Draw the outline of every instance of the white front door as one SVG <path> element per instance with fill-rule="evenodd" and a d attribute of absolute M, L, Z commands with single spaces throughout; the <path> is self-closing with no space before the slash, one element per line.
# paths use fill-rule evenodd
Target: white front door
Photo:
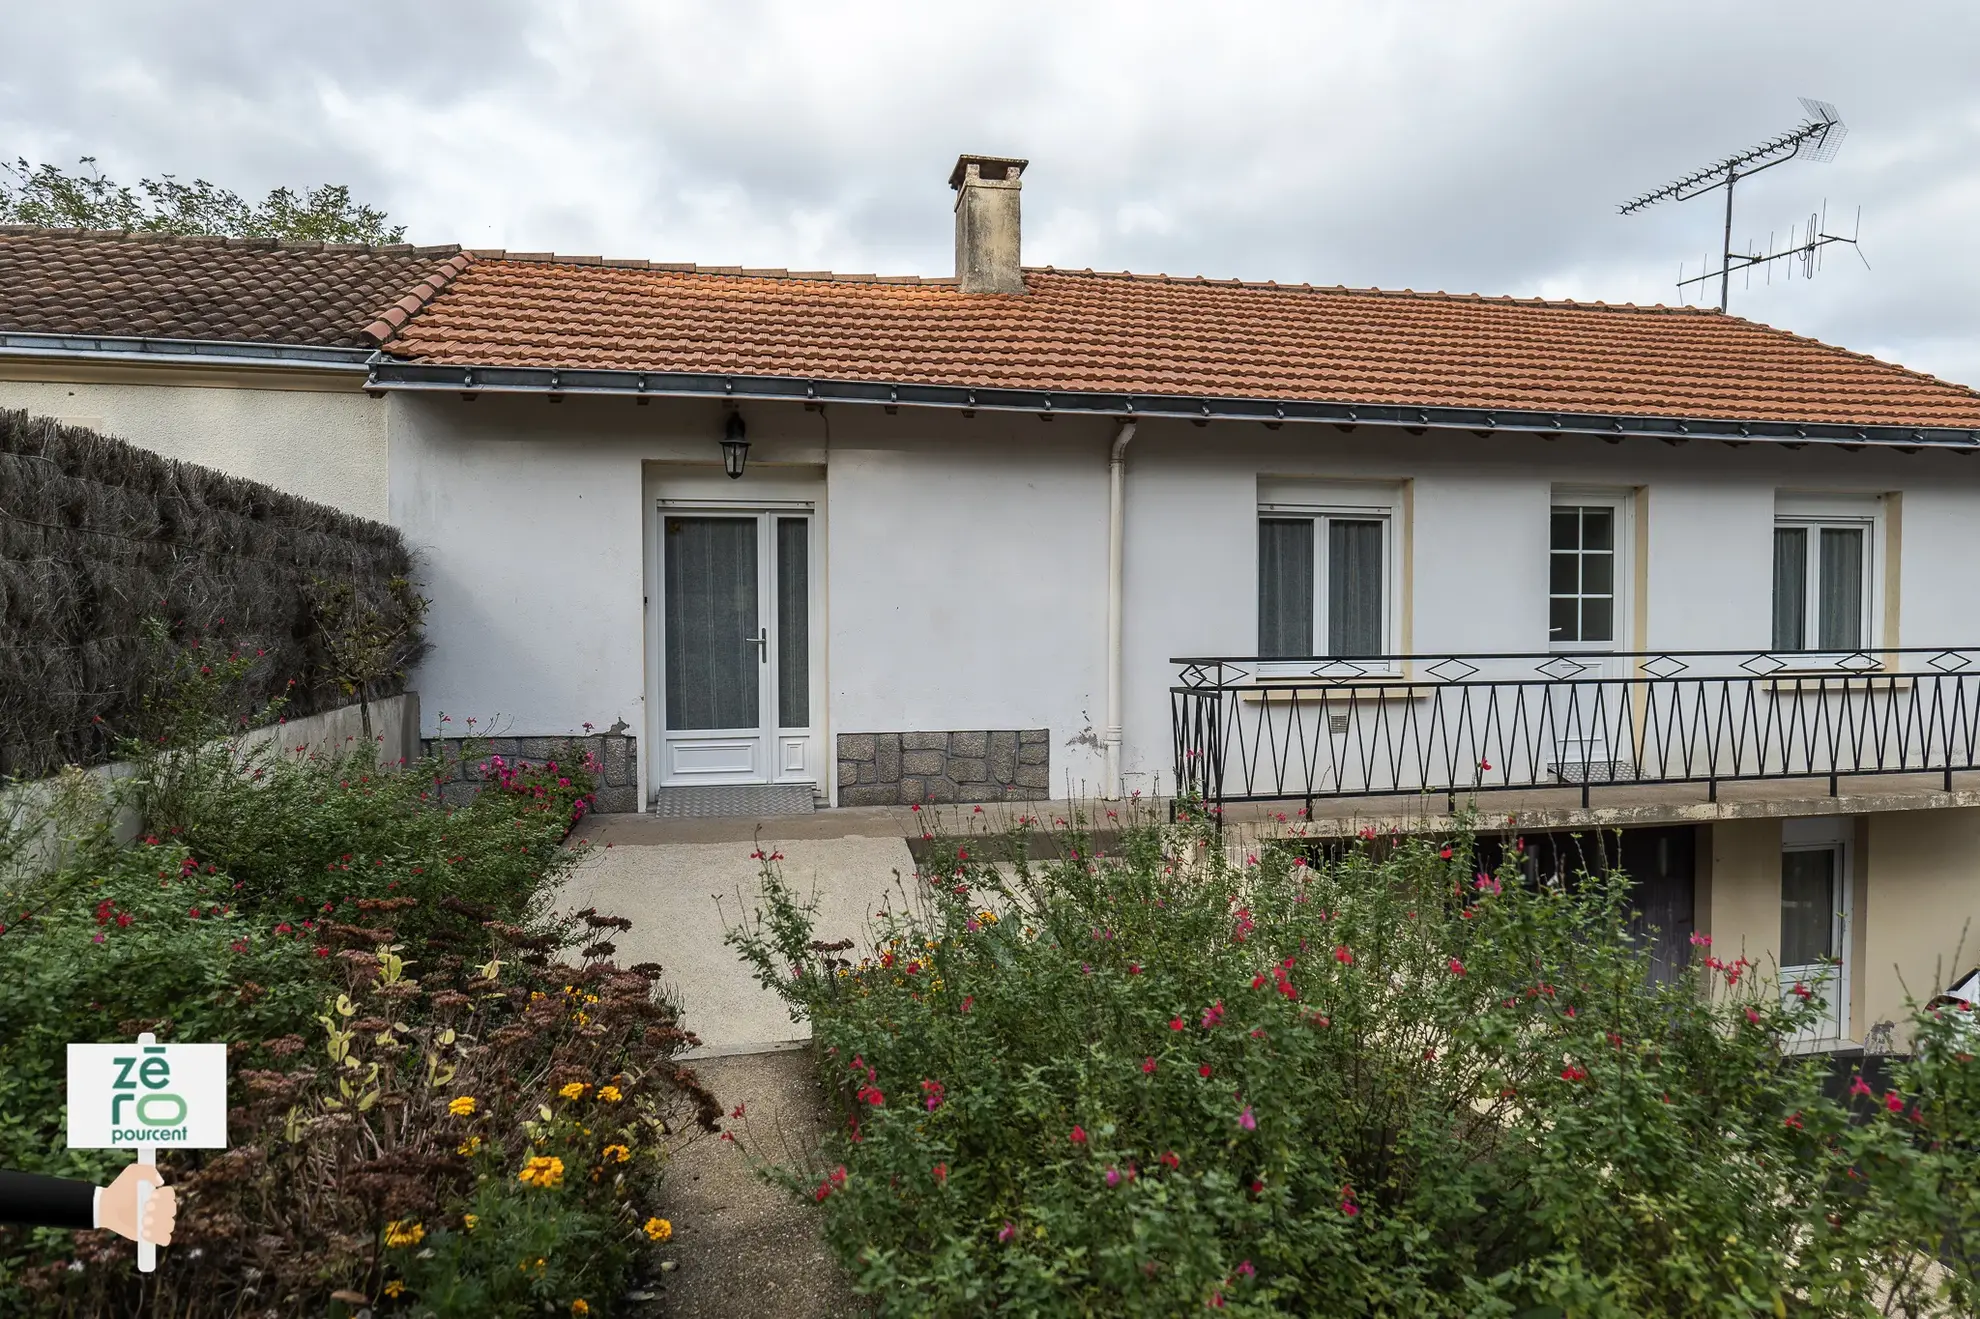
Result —
<path fill-rule="evenodd" d="M 658 562 L 661 602 L 662 741 L 659 780 L 662 785 L 819 782 L 819 739 L 814 738 L 813 640 L 814 521 L 808 509 L 728 509 L 661 504 L 659 509 Z"/>
<path fill-rule="evenodd" d="M 1794 1042 L 1799 1048 L 1825 1045 L 1849 1039 L 1849 992 L 1850 844 L 1845 835 L 1849 822 L 1788 821 L 1784 833 L 1781 874 L 1781 905 L 1780 984 L 1784 997 L 1799 997 L 1796 986 L 1825 1004 L 1820 1018 Z"/>

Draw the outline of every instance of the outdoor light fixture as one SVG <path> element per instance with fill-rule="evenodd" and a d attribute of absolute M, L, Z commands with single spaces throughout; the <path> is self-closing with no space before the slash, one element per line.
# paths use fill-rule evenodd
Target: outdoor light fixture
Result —
<path fill-rule="evenodd" d="M 732 412 L 728 417 L 723 438 L 720 442 L 723 453 L 723 465 L 728 476 L 733 479 L 739 479 L 744 472 L 749 444 L 745 437 L 746 431 L 745 424 L 739 414 Z"/>

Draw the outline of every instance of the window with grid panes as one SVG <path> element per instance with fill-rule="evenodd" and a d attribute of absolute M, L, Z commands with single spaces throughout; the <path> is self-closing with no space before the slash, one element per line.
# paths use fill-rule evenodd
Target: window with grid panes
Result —
<path fill-rule="evenodd" d="M 1549 573 L 1549 641 L 1555 645 L 1613 645 L 1616 633 L 1616 536 L 1617 510 L 1611 505 L 1555 505 L 1551 511 Z"/>

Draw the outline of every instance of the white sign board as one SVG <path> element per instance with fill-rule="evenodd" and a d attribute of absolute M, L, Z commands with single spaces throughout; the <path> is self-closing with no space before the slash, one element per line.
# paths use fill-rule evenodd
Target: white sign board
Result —
<path fill-rule="evenodd" d="M 148 1034 L 135 1044 L 68 1044 L 68 1147 L 73 1148 L 224 1148 L 227 1144 L 226 1046 L 222 1044 L 155 1044 Z"/>

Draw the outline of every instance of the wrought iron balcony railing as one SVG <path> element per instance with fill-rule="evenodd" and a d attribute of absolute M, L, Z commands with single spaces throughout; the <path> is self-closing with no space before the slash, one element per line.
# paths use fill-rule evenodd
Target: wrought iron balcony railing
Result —
<path fill-rule="evenodd" d="M 1980 769 L 1980 649 L 1912 648 L 1823 655 L 1733 650 L 1609 653 L 1459 654 L 1297 659 L 1183 657 L 1171 692 L 1176 781 L 1180 792 L 1215 804 L 1413 794 L 1465 795 L 1496 791 L 1577 787 L 1584 806 L 1601 785 L 1698 783 L 1712 801 L 1724 781 L 1824 778 L 1832 796 L 1844 776 L 1933 773 L 1951 790 L 1954 771 Z"/>

